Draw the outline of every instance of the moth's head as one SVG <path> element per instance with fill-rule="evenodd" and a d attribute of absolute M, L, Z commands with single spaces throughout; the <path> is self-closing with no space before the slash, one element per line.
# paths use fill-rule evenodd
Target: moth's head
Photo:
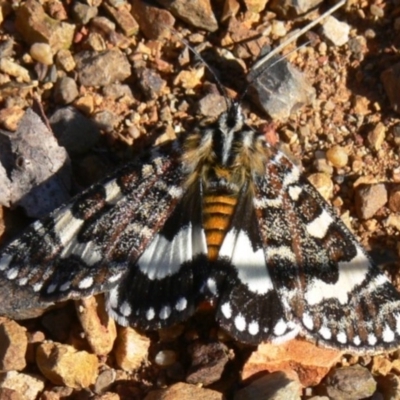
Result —
<path fill-rule="evenodd" d="M 225 133 L 232 132 L 236 132 L 242 129 L 244 122 L 244 116 L 240 105 L 237 101 L 232 101 L 229 105 L 227 111 L 223 112 L 220 116 L 218 120 L 218 126 L 221 132 Z"/>

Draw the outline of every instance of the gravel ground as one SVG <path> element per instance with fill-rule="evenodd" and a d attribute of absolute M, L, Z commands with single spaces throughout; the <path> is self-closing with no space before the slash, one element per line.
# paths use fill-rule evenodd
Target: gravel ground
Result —
<path fill-rule="evenodd" d="M 214 75 L 181 42 L 182 37 L 210 64 L 232 98 L 247 86 L 246 78 L 264 46 L 277 46 L 289 34 L 324 12 L 328 5 L 323 2 L 313 11 L 305 12 L 277 2 L 214 0 L 211 8 L 206 0 L 196 2 L 197 8 L 179 1 L 153 8 L 140 1 L 97 0 L 24 2 L 0 0 L 0 129 L 0 224 L 1 239 L 4 243 L 30 223 L 152 146 L 185 134 L 203 117 L 213 119 L 224 109 L 225 101 L 218 92 Z M 283 356 L 260 362 L 262 369 L 273 373 L 253 375 L 255 349 L 230 340 L 206 313 L 178 327 L 146 335 L 118 326 L 104 314 L 101 296 L 74 304 L 68 302 L 44 313 L 28 314 L 14 309 L 0 324 L 0 398 L 25 399 L 113 399 L 234 398 L 279 398 L 396 399 L 400 396 L 400 352 L 375 356 L 349 355 L 329 350 L 315 355 L 304 341 L 293 342 L 303 356 L 298 360 L 283 361 Z M 294 51 L 306 41 L 303 37 L 283 50 L 285 60 L 303 74 L 287 77 L 292 89 L 269 101 L 266 107 L 271 119 L 252 96 L 244 98 L 243 107 L 250 124 L 264 130 L 270 141 L 281 147 L 303 169 L 304 173 L 330 203 L 400 290 L 399 258 L 400 204 L 400 127 L 398 110 L 400 102 L 399 62 L 400 2 L 354 0 L 335 13 L 330 25 L 314 28 L 311 43 Z M 44 124 L 24 112 L 30 107 L 47 118 Z M 264 357 L 278 350 L 267 347 L 257 352 Z M 25 114 L 25 131 L 17 126 Z M 51 126 L 58 143 L 47 132 Z M 35 132 L 35 139 L 28 140 L 30 130 Z M 265 73 L 272 76 L 273 68 Z M 56 162 L 64 167 L 54 168 Z"/>

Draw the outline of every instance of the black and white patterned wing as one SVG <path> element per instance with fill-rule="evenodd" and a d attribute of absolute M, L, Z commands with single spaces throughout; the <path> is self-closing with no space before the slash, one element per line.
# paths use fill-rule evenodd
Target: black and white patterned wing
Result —
<path fill-rule="evenodd" d="M 281 301 L 287 313 L 292 313 L 294 319 L 305 335 L 329 346 L 357 352 L 375 352 L 400 346 L 400 295 L 386 277 L 373 262 L 344 224 L 311 184 L 300 173 L 299 169 L 290 162 L 283 154 L 277 152 L 266 166 L 266 175 L 257 179 L 257 191 L 255 203 L 259 217 L 260 231 L 269 272 L 277 288 Z"/>
<path fill-rule="evenodd" d="M 217 307 L 217 319 L 222 327 L 236 339 L 242 342 L 253 344 L 258 344 L 262 341 L 269 340 L 276 342 L 281 342 L 294 337 L 299 331 L 298 326 L 291 321 L 291 314 L 283 306 L 266 262 L 263 242 L 251 192 L 246 187 L 242 191 L 232 219 L 231 225 L 223 241 L 215 267 L 213 267 L 215 278 L 208 281 L 208 286 L 217 288 L 219 301 Z"/>
<path fill-rule="evenodd" d="M 18 238 L 0 251 L 0 286 L 3 290 L 0 307 L 0 313 L 4 314 L 17 308 L 29 308 L 33 298 L 45 303 L 71 298 L 80 298 L 94 293 L 106 291 L 116 285 L 126 274 L 130 265 L 136 261 L 177 205 L 182 195 L 180 186 L 184 177 L 180 164 L 181 151 L 178 143 L 173 143 L 156 149 L 147 157 L 134 164 L 129 164 L 102 182 L 93 186 L 78 196 L 70 203 L 58 209 L 42 220 L 35 222 Z M 21 297 L 20 292 L 26 292 L 26 303 Z M 18 292 L 20 296 L 13 296 L 14 292 Z"/>
<path fill-rule="evenodd" d="M 196 182 L 185 194 L 165 223 L 162 228 L 154 237 L 138 260 L 132 260 L 129 271 L 124 280 L 107 294 L 107 307 L 110 314 L 122 325 L 128 325 L 147 330 L 153 330 L 163 328 L 185 320 L 195 313 L 198 306 L 203 299 L 201 292 L 202 287 L 209 273 L 209 266 L 207 258 L 207 247 L 205 235 L 202 225 L 202 199 L 199 182 Z"/>

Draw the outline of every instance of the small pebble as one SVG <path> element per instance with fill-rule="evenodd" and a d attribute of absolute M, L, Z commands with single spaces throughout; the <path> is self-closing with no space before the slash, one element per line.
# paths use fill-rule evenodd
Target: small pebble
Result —
<path fill-rule="evenodd" d="M 167 367 L 175 363 L 177 359 L 177 355 L 175 351 L 169 350 L 160 350 L 156 355 L 154 360 L 156 364 L 163 367 Z"/>
<path fill-rule="evenodd" d="M 271 33 L 276 36 L 279 37 L 283 37 L 287 35 L 287 32 L 284 21 L 274 20 L 272 24 L 272 29 Z"/>
<path fill-rule="evenodd" d="M 57 64 L 61 66 L 64 70 L 64 71 L 68 72 L 73 71 L 76 65 L 75 61 L 70 51 L 65 49 L 60 49 L 56 55 L 56 60 Z"/>
<path fill-rule="evenodd" d="M 348 155 L 344 148 L 338 145 L 334 145 L 326 152 L 326 156 L 328 160 L 334 167 L 341 168 L 347 165 L 348 161 Z"/>
<path fill-rule="evenodd" d="M 391 211 L 398 213 L 400 213 L 400 188 L 397 188 L 391 192 L 389 198 L 389 207 Z"/>
<path fill-rule="evenodd" d="M 52 65 L 53 63 L 53 57 L 52 50 L 50 45 L 46 43 L 33 43 L 30 49 L 30 54 L 32 58 L 33 59 L 43 64 L 48 65 Z"/>
<path fill-rule="evenodd" d="M 330 40 L 333 44 L 337 46 L 341 46 L 347 43 L 349 39 L 350 27 L 347 23 L 342 22 L 331 16 L 326 19 L 326 21 L 323 25 L 323 33 L 326 38 Z"/>
<path fill-rule="evenodd" d="M 372 396 L 376 389 L 376 382 L 370 371 L 364 367 L 356 366 L 352 366 L 350 367 L 345 367 L 333 369 L 329 374 L 325 381 L 325 390 L 329 398 L 334 399 L 360 399 Z"/>
<path fill-rule="evenodd" d="M 104 111 L 100 111 L 93 116 L 93 120 L 97 125 L 100 129 L 106 132 L 112 132 L 117 124 L 118 124 L 119 118 L 112 112 L 108 110 L 102 110 Z"/>
<path fill-rule="evenodd" d="M 77 85 L 74 79 L 67 77 L 62 77 L 57 83 L 55 87 L 54 96 L 57 103 L 65 105 L 73 102 L 77 98 L 79 93 Z"/>
<path fill-rule="evenodd" d="M 92 19 L 97 16 L 98 13 L 98 9 L 79 2 L 74 2 L 74 4 L 72 8 L 72 12 L 75 20 L 78 24 L 86 25 Z"/>
<path fill-rule="evenodd" d="M 325 200 L 328 200 L 332 197 L 333 193 L 334 186 L 330 176 L 325 173 L 314 173 L 308 177 L 308 179 L 313 186 L 315 187 Z"/>
<path fill-rule="evenodd" d="M 114 382 L 116 378 L 116 371 L 113 369 L 104 369 L 98 376 L 95 383 L 94 388 L 94 392 L 98 394 L 101 394 L 107 390 Z"/>
<path fill-rule="evenodd" d="M 384 124 L 380 122 L 374 127 L 374 129 L 368 133 L 367 138 L 369 144 L 372 149 L 376 150 L 380 150 L 383 143 L 385 139 L 386 132 L 386 128 Z"/>
<path fill-rule="evenodd" d="M 22 373 L 15 371 L 10 371 L 0 375 L 0 387 L 9 389 L 14 390 L 21 395 L 21 399 L 26 400 L 36 400 L 44 389 L 45 385 L 45 379 L 37 374 L 33 375 L 33 374 Z M 9 397 L 1 397 L 2 400 L 7 400 Z M 10 399 L 14 399 L 13 397 Z"/>
<path fill-rule="evenodd" d="M 0 71 L 4 73 L 12 76 L 21 80 L 25 82 L 29 82 L 31 81 L 29 73 L 27 69 L 12 61 L 6 58 L 1 58 L 0 61 Z"/>
<path fill-rule="evenodd" d="M 372 4 L 370 7 L 370 11 L 373 16 L 379 18 L 385 17 L 384 16 L 384 9 L 380 7 L 375 4 Z"/>
<path fill-rule="evenodd" d="M 356 188 L 355 196 L 356 210 L 359 217 L 363 219 L 367 220 L 373 217 L 380 208 L 384 206 L 387 202 L 388 196 L 386 188 L 384 184 L 375 184 L 373 185 L 361 185 Z"/>
<path fill-rule="evenodd" d="M 383 356 L 380 355 L 373 357 L 371 372 L 374 374 L 386 375 L 390 372 L 392 368 L 392 364 L 390 360 Z"/>

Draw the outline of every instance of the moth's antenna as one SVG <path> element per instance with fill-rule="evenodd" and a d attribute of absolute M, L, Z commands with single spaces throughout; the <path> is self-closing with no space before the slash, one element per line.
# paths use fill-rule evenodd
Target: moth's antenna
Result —
<path fill-rule="evenodd" d="M 340 0 L 337 4 L 313 21 L 297 32 L 291 35 L 289 38 L 255 63 L 251 69 L 256 70 L 264 64 L 270 59 L 278 53 L 285 47 L 290 44 L 312 28 L 345 4 L 347 0 Z"/>
<path fill-rule="evenodd" d="M 222 83 L 216 74 L 211 66 L 205 60 L 201 55 L 186 39 L 182 38 L 178 32 L 170 26 L 169 28 L 174 34 L 178 39 L 180 41 L 197 57 L 198 57 L 207 68 L 211 74 L 212 74 L 216 84 L 217 85 L 220 92 L 223 96 L 227 105 L 228 110 L 230 106 L 231 105 L 226 91 Z"/>

